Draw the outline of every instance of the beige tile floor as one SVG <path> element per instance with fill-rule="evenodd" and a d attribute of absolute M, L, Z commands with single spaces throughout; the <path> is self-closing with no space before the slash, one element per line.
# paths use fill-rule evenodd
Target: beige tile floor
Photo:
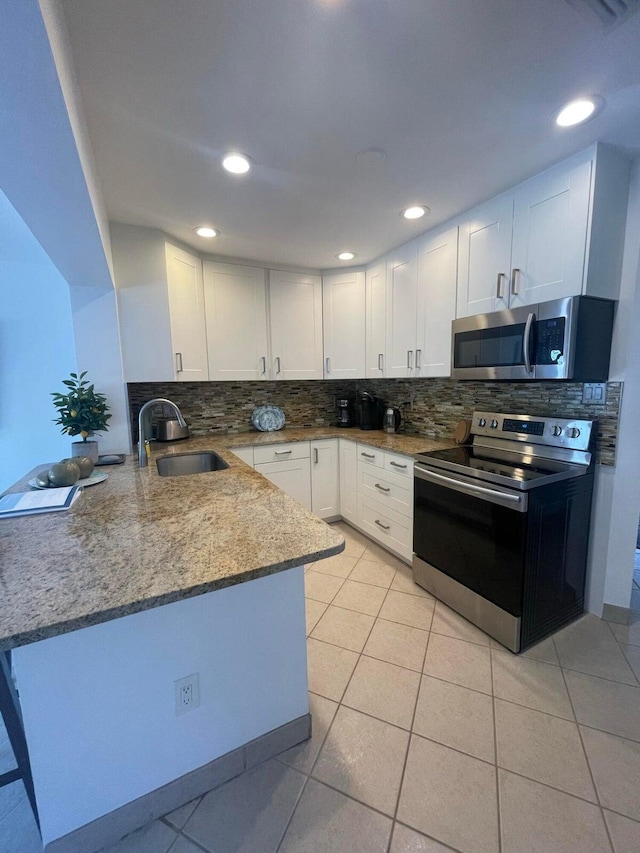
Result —
<path fill-rule="evenodd" d="M 306 567 L 310 697 L 314 732 L 311 740 L 153 823 L 108 850 L 113 853 L 395 853 L 639 853 L 640 842 L 640 616 L 626 628 L 588 616 L 517 658 L 412 583 L 409 569 L 346 525 L 340 525 L 348 541 L 345 554 Z M 4 853 L 40 853 L 37 836 L 19 784 L 0 791 L 0 850 Z"/>

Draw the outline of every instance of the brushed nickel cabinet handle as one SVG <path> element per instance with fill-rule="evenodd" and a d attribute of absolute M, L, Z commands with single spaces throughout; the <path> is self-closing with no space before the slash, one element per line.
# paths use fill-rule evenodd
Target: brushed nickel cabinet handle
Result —
<path fill-rule="evenodd" d="M 407 367 L 408 369 L 412 369 L 413 363 L 413 351 L 408 349 L 407 354 Z"/>
<path fill-rule="evenodd" d="M 281 362 L 280 357 L 276 357 L 275 359 L 276 367 L 276 375 L 279 375 L 281 372 Z"/>
<path fill-rule="evenodd" d="M 287 455 L 292 453 L 292 451 L 290 448 L 289 450 L 279 451 L 274 451 L 274 454 L 277 455 Z"/>
<path fill-rule="evenodd" d="M 401 464 L 391 460 L 389 463 L 391 466 L 402 469 L 407 469 L 407 464 Z"/>
<path fill-rule="evenodd" d="M 498 273 L 497 278 L 497 284 L 496 297 L 501 299 L 504 298 L 504 283 L 506 279 L 506 275 L 503 273 Z"/>
<path fill-rule="evenodd" d="M 328 375 L 330 372 L 330 357 L 327 356 L 325 359 L 325 370 Z"/>
<path fill-rule="evenodd" d="M 267 371 L 266 364 L 266 356 L 262 356 L 261 358 L 262 366 L 262 375 L 266 375 L 266 369 Z"/>
<path fill-rule="evenodd" d="M 416 369 L 420 369 L 421 365 L 420 363 L 421 361 L 421 356 L 422 350 L 417 348 L 416 352 L 416 356 L 415 365 Z"/>
<path fill-rule="evenodd" d="M 375 454 L 370 454 L 365 452 L 361 452 L 361 456 L 371 459 L 375 459 Z"/>
<path fill-rule="evenodd" d="M 390 492 L 390 488 L 388 487 L 384 487 L 380 484 L 376 482 L 375 487 L 375 488 L 381 491 L 386 493 Z"/>
<path fill-rule="evenodd" d="M 319 453 L 317 448 L 314 448 L 314 463 L 317 464 L 318 464 L 319 460 Z"/>
<path fill-rule="evenodd" d="M 182 353 L 180 352 L 176 352 L 175 357 L 176 355 L 176 372 L 178 373 L 183 372 L 183 360 Z"/>
<path fill-rule="evenodd" d="M 384 524 L 378 520 L 374 520 L 376 521 L 374 523 L 384 530 L 389 530 L 390 528 L 390 526 Z"/>
<path fill-rule="evenodd" d="M 513 268 L 511 278 L 511 294 L 515 296 L 519 295 L 519 277 L 521 270 L 518 268 Z"/>
<path fill-rule="evenodd" d="M 378 356 L 378 370 L 382 372 L 384 368 L 383 367 L 383 360 L 384 356 L 383 353 L 379 353 Z"/>

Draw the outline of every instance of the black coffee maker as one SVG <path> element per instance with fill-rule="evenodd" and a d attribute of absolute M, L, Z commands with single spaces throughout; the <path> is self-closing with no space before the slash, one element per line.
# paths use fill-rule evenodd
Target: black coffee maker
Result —
<path fill-rule="evenodd" d="M 336 400 L 337 414 L 337 427 L 351 427 L 355 426 L 355 406 L 352 398 L 340 398 Z"/>
<path fill-rule="evenodd" d="M 382 429 L 386 407 L 384 401 L 380 398 L 374 396 L 367 392 L 360 393 L 358 401 L 358 417 L 361 430 L 378 430 Z"/>

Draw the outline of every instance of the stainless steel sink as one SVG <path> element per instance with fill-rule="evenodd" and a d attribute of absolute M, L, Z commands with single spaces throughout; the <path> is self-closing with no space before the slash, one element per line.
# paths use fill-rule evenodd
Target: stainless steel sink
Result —
<path fill-rule="evenodd" d="M 159 476 L 178 476 L 224 470 L 230 467 L 217 453 L 210 451 L 192 451 L 178 454 L 172 454 L 161 457 L 156 460 Z"/>

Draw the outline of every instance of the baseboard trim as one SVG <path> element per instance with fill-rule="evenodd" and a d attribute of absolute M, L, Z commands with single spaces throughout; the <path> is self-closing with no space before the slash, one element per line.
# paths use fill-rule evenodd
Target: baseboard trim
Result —
<path fill-rule="evenodd" d="M 308 739 L 311 735 L 311 714 L 305 714 L 267 733 L 149 793 L 47 844 L 45 848 L 46 853 L 77 853 L 80 849 L 86 853 L 94 853 L 103 847 L 113 844 L 150 822 L 174 810 L 259 764 Z"/>
<path fill-rule="evenodd" d="M 605 603 L 603 606 L 602 620 L 624 625 L 630 624 L 631 612 L 630 608 Z"/>

